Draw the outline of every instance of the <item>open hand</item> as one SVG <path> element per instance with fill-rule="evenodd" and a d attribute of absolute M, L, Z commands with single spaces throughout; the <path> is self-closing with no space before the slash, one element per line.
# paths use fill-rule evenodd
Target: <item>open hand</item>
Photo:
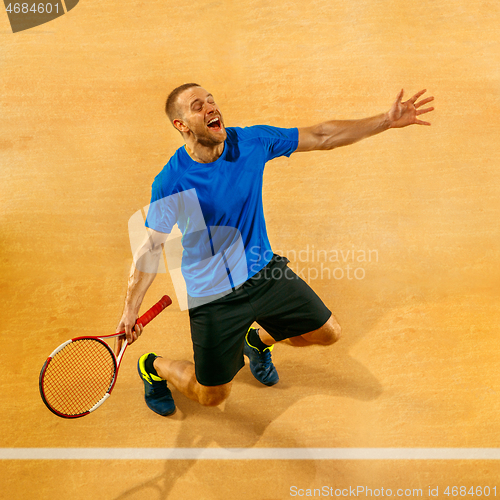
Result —
<path fill-rule="evenodd" d="M 402 102 L 403 90 L 400 91 L 395 102 L 389 111 L 388 115 L 390 122 L 390 128 L 399 128 L 414 124 L 431 126 L 432 125 L 428 122 L 420 120 L 416 117 L 434 110 L 434 107 L 419 109 L 422 106 L 434 100 L 434 97 L 429 97 L 417 102 L 420 97 L 427 91 L 424 89 L 416 94 L 405 102 Z"/>

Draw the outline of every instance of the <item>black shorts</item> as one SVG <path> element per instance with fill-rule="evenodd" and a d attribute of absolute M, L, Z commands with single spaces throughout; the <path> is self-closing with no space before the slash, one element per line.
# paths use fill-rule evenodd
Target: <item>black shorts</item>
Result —
<path fill-rule="evenodd" d="M 275 254 L 269 263 L 258 273 L 230 293 L 218 299 L 196 307 L 191 303 L 189 310 L 196 376 L 199 383 L 206 386 L 214 386 L 229 383 L 244 365 L 243 350 L 245 336 L 250 326 L 256 322 L 278 341 L 304 334 L 318 329 L 328 321 L 331 312 L 309 285 L 294 273 L 287 265 L 288 259 Z"/>

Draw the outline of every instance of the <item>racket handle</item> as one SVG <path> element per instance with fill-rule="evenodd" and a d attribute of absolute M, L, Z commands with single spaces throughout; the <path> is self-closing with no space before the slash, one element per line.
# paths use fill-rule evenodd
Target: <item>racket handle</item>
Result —
<path fill-rule="evenodd" d="M 138 319 L 136 323 L 140 324 L 144 327 L 161 312 L 168 306 L 172 303 L 171 297 L 164 295 L 160 300 Z"/>

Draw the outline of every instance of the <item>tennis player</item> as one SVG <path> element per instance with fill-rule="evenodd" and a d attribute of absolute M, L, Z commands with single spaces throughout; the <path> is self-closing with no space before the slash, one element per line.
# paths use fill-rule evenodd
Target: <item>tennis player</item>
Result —
<path fill-rule="evenodd" d="M 283 341 L 295 346 L 331 345 L 340 339 L 341 328 L 329 309 L 309 286 L 287 266 L 288 260 L 273 253 L 267 235 L 262 202 L 263 167 L 271 159 L 296 152 L 327 150 L 348 145 L 392 128 L 431 124 L 417 118 L 435 108 L 421 108 L 434 97 L 420 99 L 425 89 L 404 102 L 402 89 L 388 113 L 352 121 L 330 121 L 306 128 L 279 128 L 263 125 L 241 128 L 225 126 L 222 114 L 212 95 L 198 84 L 188 83 L 174 89 L 166 100 L 166 112 L 172 124 L 182 135 L 185 145 L 178 149 L 153 182 L 150 208 L 146 220 L 149 236 L 137 254 L 131 269 L 123 314 L 116 331 L 125 330 L 128 342 L 132 343 L 142 334 L 143 326 L 135 324 L 142 301 L 156 274 L 164 242 L 176 223 L 183 234 L 182 273 L 186 282 L 194 357 L 194 363 L 146 353 L 138 360 L 138 370 L 145 387 L 145 400 L 151 410 L 165 416 L 174 413 L 175 405 L 167 382 L 189 398 L 207 406 L 219 405 L 229 396 L 233 378 L 244 365 L 244 355 L 249 358 L 251 372 L 258 381 L 271 387 L 280 379 L 271 357 L 274 344 Z M 252 328 L 255 321 L 261 328 Z"/>

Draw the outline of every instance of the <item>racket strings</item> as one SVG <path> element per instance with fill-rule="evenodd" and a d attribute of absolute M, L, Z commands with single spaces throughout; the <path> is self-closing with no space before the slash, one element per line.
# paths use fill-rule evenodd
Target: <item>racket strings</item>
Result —
<path fill-rule="evenodd" d="M 55 355 L 49 363 L 45 372 L 43 384 L 44 394 L 47 401 L 56 411 L 66 415 L 78 415 L 88 411 L 106 395 L 113 381 L 116 369 L 113 355 L 103 343 L 95 339 L 80 339 L 70 343 Z"/>

